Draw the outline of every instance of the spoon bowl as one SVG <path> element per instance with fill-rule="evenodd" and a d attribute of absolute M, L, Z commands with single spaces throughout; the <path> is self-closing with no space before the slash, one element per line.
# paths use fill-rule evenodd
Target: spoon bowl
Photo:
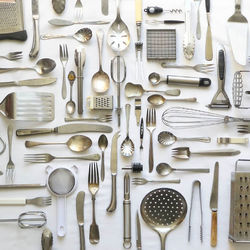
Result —
<path fill-rule="evenodd" d="M 39 60 L 38 60 L 36 64 L 33 68 L 38 74 L 42 75 L 47 74 L 54 70 L 54 69 L 56 66 L 56 65 L 55 61 L 49 58 L 44 58 Z"/>
<path fill-rule="evenodd" d="M 70 71 L 68 77 L 68 79 L 70 83 L 70 99 L 66 104 L 66 113 L 71 116 L 72 115 L 75 113 L 75 107 L 76 107 L 75 103 L 72 99 L 72 90 L 74 82 L 76 78 L 76 76 L 74 72 L 72 71 Z"/>
<path fill-rule="evenodd" d="M 103 134 L 99 137 L 98 144 L 98 145 L 102 152 L 101 168 L 101 180 L 104 181 L 105 175 L 104 155 L 104 151 L 105 151 L 108 145 L 108 141 L 107 137 Z"/>
<path fill-rule="evenodd" d="M 88 41 L 92 38 L 92 33 L 91 29 L 87 28 L 83 28 L 79 30 L 73 35 L 73 39 L 74 38 L 78 41 L 82 43 L 84 43 Z"/>
<path fill-rule="evenodd" d="M 76 135 L 71 137 L 70 137 L 66 144 L 71 151 L 76 152 L 83 152 L 90 148 L 92 145 L 92 140 L 88 137 L 81 135 Z"/>
<path fill-rule="evenodd" d="M 177 137 L 175 135 L 168 131 L 163 131 L 159 133 L 158 138 L 158 142 L 163 145 L 166 146 L 172 145 L 173 144 L 177 141 Z"/>
<path fill-rule="evenodd" d="M 152 73 L 148 76 L 148 78 L 149 82 L 153 85 L 157 85 L 161 82 L 161 78 L 160 74 L 159 74 L 155 72 L 154 72 Z"/>

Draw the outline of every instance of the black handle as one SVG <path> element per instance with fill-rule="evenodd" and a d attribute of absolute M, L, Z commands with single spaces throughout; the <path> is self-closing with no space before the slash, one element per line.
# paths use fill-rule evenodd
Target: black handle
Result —
<path fill-rule="evenodd" d="M 209 87 L 211 84 L 211 79 L 207 78 L 200 78 L 199 85 L 199 87 Z"/>
<path fill-rule="evenodd" d="M 150 6 L 146 8 L 145 7 L 144 12 L 147 12 L 148 15 L 158 14 L 163 12 L 163 8 L 155 6 Z"/>
<path fill-rule="evenodd" d="M 219 78 L 220 80 L 224 80 L 225 72 L 225 58 L 224 51 L 222 50 L 219 51 L 218 60 L 218 70 Z"/>
<path fill-rule="evenodd" d="M 24 29 L 23 31 L 15 32 L 14 33 L 0 34 L 0 40 L 13 40 L 26 41 L 27 39 L 27 33 Z"/>
<path fill-rule="evenodd" d="M 164 20 L 164 22 L 163 20 L 164 24 L 181 24 L 185 22 L 182 20 Z"/>
<path fill-rule="evenodd" d="M 205 0 L 206 10 L 207 13 L 211 12 L 210 11 L 210 0 Z"/>
<path fill-rule="evenodd" d="M 143 139 L 144 133 L 144 125 L 143 118 L 141 118 L 140 127 L 140 139 Z"/>

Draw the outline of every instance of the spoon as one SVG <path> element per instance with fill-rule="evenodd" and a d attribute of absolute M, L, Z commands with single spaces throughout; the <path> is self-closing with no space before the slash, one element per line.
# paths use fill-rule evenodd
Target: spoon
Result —
<path fill-rule="evenodd" d="M 74 114 L 75 110 L 75 103 L 72 99 L 72 89 L 74 82 L 76 78 L 76 76 L 74 72 L 72 71 L 70 71 L 68 75 L 68 79 L 70 83 L 70 99 L 66 104 L 66 110 L 67 114 L 71 116 L 72 115 Z"/>
<path fill-rule="evenodd" d="M 99 56 L 99 71 L 94 74 L 92 78 L 92 89 L 97 93 L 102 93 L 106 92 L 109 88 L 110 84 L 110 80 L 108 74 L 102 70 L 102 49 L 104 33 L 101 29 L 96 32 L 98 44 Z"/>
<path fill-rule="evenodd" d="M 103 134 L 99 137 L 98 144 L 98 145 L 102 152 L 101 167 L 101 180 L 104 181 L 105 175 L 105 168 L 104 161 L 105 163 L 104 158 L 104 152 L 108 145 L 108 141 L 106 136 Z"/>
<path fill-rule="evenodd" d="M 166 79 L 161 78 L 160 74 L 159 74 L 155 72 L 151 73 L 148 77 L 149 82 L 153 85 L 157 85 L 167 79 L 165 78 Z"/>
<path fill-rule="evenodd" d="M 33 70 L 37 72 L 38 74 L 42 75 L 50 73 L 56 66 L 56 64 L 54 60 L 48 58 L 45 58 L 38 60 L 36 64 L 32 67 L 22 67 L 4 68 L 0 68 L 0 73 L 3 73 L 11 71 L 24 70 Z"/>
<path fill-rule="evenodd" d="M 126 117 L 127 133 L 126 138 L 124 140 L 121 145 L 121 154 L 126 157 L 129 157 L 133 155 L 134 151 L 134 145 L 133 141 L 129 138 L 129 124 L 130 114 L 131 106 L 130 104 L 126 104 L 125 106 L 126 112 Z"/>
<path fill-rule="evenodd" d="M 159 163 L 156 168 L 157 173 L 162 176 L 166 176 L 170 174 L 171 172 L 176 171 L 185 171 L 204 173 L 209 173 L 210 171 L 210 169 L 208 168 L 188 168 L 180 169 L 172 168 L 169 164 L 165 163 Z"/>
<path fill-rule="evenodd" d="M 161 93 L 172 96 L 179 96 L 180 94 L 180 90 L 178 89 L 169 90 L 165 91 L 155 90 L 147 90 L 143 89 L 142 85 L 138 84 L 134 84 L 129 82 L 129 83 L 126 84 L 125 89 L 125 93 L 126 97 L 130 98 L 133 97 L 140 97 L 144 94 L 142 93 L 156 92 Z"/>
<path fill-rule="evenodd" d="M 67 38 L 71 37 L 82 43 L 84 43 L 88 41 L 92 38 L 92 33 L 91 29 L 87 28 L 81 28 L 83 29 L 79 29 L 76 33 L 72 35 L 68 35 L 58 34 L 57 35 L 49 34 L 41 35 L 41 39 L 44 40 L 59 38 Z"/>
<path fill-rule="evenodd" d="M 110 27 L 108 31 L 107 40 L 107 42 L 111 49 L 116 52 L 120 52 L 123 51 L 129 46 L 130 42 L 130 34 L 127 26 L 123 21 L 121 18 L 120 13 L 120 0 L 116 0 L 117 2 L 117 15 L 115 20 Z"/>
<path fill-rule="evenodd" d="M 147 99 L 149 103 L 156 106 L 160 106 L 164 104 L 167 101 L 172 101 L 189 102 L 197 102 L 197 99 L 195 97 L 191 98 L 183 98 L 167 99 L 163 97 L 164 96 L 158 94 L 154 94 L 154 95 L 149 96 Z"/>
<path fill-rule="evenodd" d="M 69 149 L 74 152 L 83 152 L 90 148 L 92 144 L 92 140 L 88 137 L 81 135 L 76 135 L 71 137 L 70 137 L 67 142 L 60 142 L 46 143 L 42 142 L 26 141 L 25 144 L 26 147 L 29 148 L 42 145 L 59 145 L 66 144 Z"/>

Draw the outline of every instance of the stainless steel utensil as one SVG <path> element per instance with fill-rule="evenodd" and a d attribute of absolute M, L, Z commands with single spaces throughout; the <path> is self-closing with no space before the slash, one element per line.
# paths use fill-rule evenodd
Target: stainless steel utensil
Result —
<path fill-rule="evenodd" d="M 197 18 L 196 33 L 196 37 L 199 41 L 201 38 L 201 31 L 200 16 L 200 10 L 201 2 L 203 1 L 199 0 L 195 0 L 193 1 L 198 2 L 197 13 Z"/>
<path fill-rule="evenodd" d="M 98 166 L 96 162 L 89 164 L 88 183 L 88 188 L 90 193 L 92 197 L 92 211 L 92 224 L 90 225 L 89 238 L 91 244 L 98 244 L 100 239 L 99 232 L 99 228 L 97 224 L 96 225 L 95 210 L 95 203 L 96 195 L 99 189 L 99 175 Z"/>
<path fill-rule="evenodd" d="M 22 56 L 22 51 L 16 51 L 14 52 L 10 52 L 5 55 L 0 55 L 0 59 L 1 58 L 11 61 L 15 61 L 21 59 L 22 59 L 23 55 Z"/>
<path fill-rule="evenodd" d="M 143 178 L 136 177 L 132 179 L 132 183 L 135 185 L 144 185 L 148 183 L 156 183 L 160 184 L 158 183 L 173 184 L 179 184 L 181 182 L 180 179 L 166 180 L 150 180 Z"/>
<path fill-rule="evenodd" d="M 75 103 L 72 99 L 72 90 L 74 82 L 75 82 L 76 76 L 74 72 L 75 71 L 70 71 L 68 75 L 68 79 L 70 84 L 70 99 L 66 104 L 66 113 L 70 116 L 72 116 L 75 112 L 75 107 L 76 107 Z"/>
<path fill-rule="evenodd" d="M 190 138 L 177 137 L 172 133 L 168 131 L 163 131 L 158 134 L 158 142 L 163 145 L 166 146 L 172 145 L 173 144 L 177 141 L 194 141 L 198 142 L 209 143 L 211 142 L 211 138 L 209 137 L 188 137 Z"/>
<path fill-rule="evenodd" d="M 54 11 L 58 14 L 60 14 L 64 11 L 66 3 L 66 0 L 52 0 L 52 4 Z"/>
<path fill-rule="evenodd" d="M 220 144 L 247 144 L 249 143 L 249 139 L 248 138 L 244 138 L 238 137 L 239 138 L 223 137 L 218 137 L 217 139 L 217 143 Z"/>
<path fill-rule="evenodd" d="M 134 153 L 134 144 L 130 137 L 129 136 L 129 126 L 130 114 L 131 106 L 130 104 L 126 104 L 125 106 L 126 112 L 126 122 L 127 132 L 126 137 L 123 141 L 120 148 L 121 154 L 125 157 L 131 157 Z"/>
<path fill-rule="evenodd" d="M 30 79 L 17 81 L 1 82 L 0 83 L 0 87 L 4 87 L 21 86 L 27 86 L 31 87 L 32 86 L 36 87 L 41 86 L 45 86 L 53 83 L 56 82 L 57 78 L 49 77 L 42 77 L 44 78 Z"/>
<path fill-rule="evenodd" d="M 136 217 L 136 244 L 137 250 L 142 250 L 141 237 L 141 225 L 140 220 L 139 213 L 137 210 Z"/>
<path fill-rule="evenodd" d="M 80 245 L 80 250 L 85 250 L 85 242 L 84 225 L 84 208 L 85 192 L 81 191 L 79 192 L 78 193 L 76 199 L 76 208 L 77 220 L 79 229 Z"/>
<path fill-rule="evenodd" d="M 109 96 L 105 95 L 106 96 L 91 96 L 87 97 L 87 108 L 90 110 L 106 110 L 104 111 L 111 110 L 109 111 L 113 110 L 113 96 Z"/>
<path fill-rule="evenodd" d="M 152 19 L 144 21 L 148 24 L 153 24 L 151 25 L 158 24 L 169 24 L 167 25 L 176 24 L 182 24 L 185 22 L 182 20 L 177 20 L 169 19 L 163 20 Z"/>
<path fill-rule="evenodd" d="M 9 125 L 7 130 L 8 136 L 8 140 L 9 156 L 9 160 L 6 167 L 6 183 L 9 184 L 13 184 L 14 180 L 15 165 L 12 160 L 12 147 L 13 133 L 13 129 L 12 125 Z"/>
<path fill-rule="evenodd" d="M 82 121 L 94 121 L 104 123 L 113 121 L 112 120 L 112 114 L 108 114 L 106 115 L 102 115 L 98 117 L 89 117 L 77 118 L 67 117 L 64 119 L 66 123 L 67 122 Z"/>
<path fill-rule="evenodd" d="M 161 62 L 161 66 L 164 68 L 168 68 L 167 69 L 171 68 L 180 69 L 191 69 L 197 71 L 195 72 L 204 73 L 209 73 L 214 71 L 214 64 L 199 64 L 191 66 L 192 65 L 173 65 L 163 62 L 162 64 Z"/>
<path fill-rule="evenodd" d="M 141 118 L 140 127 L 140 150 L 143 150 L 143 144 L 144 130 L 144 125 L 143 118 Z"/>
<path fill-rule="evenodd" d="M 18 198 L 0 198 L 0 205 L 24 205 L 22 206 L 29 205 L 33 205 L 41 207 L 49 206 L 53 203 L 52 202 L 51 196 L 47 196 L 49 197 L 37 197 L 32 199 Z"/>
<path fill-rule="evenodd" d="M 64 99 L 65 99 L 67 95 L 66 80 L 66 66 L 68 62 L 68 49 L 66 44 L 62 44 L 64 45 L 59 45 L 60 59 L 60 60 L 62 64 L 63 70 L 62 87 L 61 92 L 63 100 Z"/>
<path fill-rule="evenodd" d="M 109 0 L 102 0 L 101 2 L 101 6 L 102 14 L 106 16 L 109 14 Z"/>
<path fill-rule="evenodd" d="M 130 165 L 125 167 L 122 167 L 122 170 L 130 170 L 134 173 L 141 173 L 143 170 L 143 165 L 139 162 L 134 162 Z"/>
<path fill-rule="evenodd" d="M 152 15 L 159 14 L 165 12 L 169 14 L 180 14 L 182 13 L 182 9 L 164 9 L 160 7 L 156 6 L 148 6 L 148 7 L 144 9 L 144 13 L 145 11 L 148 15 Z"/>
<path fill-rule="evenodd" d="M 214 156 L 233 156 L 237 155 L 241 153 L 239 150 L 230 149 L 226 149 L 212 150 L 191 152 L 189 148 L 190 147 L 178 147 L 172 149 L 172 157 L 174 157 L 180 159 L 189 159 L 192 153 L 193 154 L 201 155 Z"/>
<path fill-rule="evenodd" d="M 0 185 L 0 190 L 3 189 L 3 190 L 8 189 L 12 190 L 13 189 L 28 189 L 32 188 L 30 189 L 37 188 L 44 188 L 48 185 L 44 184 L 6 184 L 4 185 Z"/>
<path fill-rule="evenodd" d="M 135 112 L 136 122 L 137 126 L 139 126 L 141 114 L 141 98 L 135 98 Z"/>
<path fill-rule="evenodd" d="M 250 125 L 241 124 L 237 126 L 237 132 L 242 134 L 243 132 L 243 134 L 250 133 Z"/>
<path fill-rule="evenodd" d="M 51 231 L 47 228 L 43 231 L 41 241 L 42 246 L 42 250 L 50 250 L 52 249 L 53 241 L 53 235 Z"/>
<path fill-rule="evenodd" d="M 184 168 L 180 169 L 172 168 L 169 164 L 165 163 L 159 163 L 156 168 L 157 173 L 162 176 L 167 176 L 173 172 L 174 171 L 189 171 L 195 173 L 209 173 L 210 171 L 210 169 L 206 168 Z"/>
<path fill-rule="evenodd" d="M 109 21 L 98 20 L 92 21 L 82 21 L 78 22 L 69 20 L 61 19 L 54 18 L 56 19 L 52 19 L 48 21 L 51 25 L 58 26 L 69 26 L 81 24 L 96 25 L 103 25 L 108 24 L 111 22 Z"/>
<path fill-rule="evenodd" d="M 82 0 L 77 0 L 74 7 L 74 18 L 76 22 L 81 22 L 83 18 L 83 5 L 81 1 Z"/>
<path fill-rule="evenodd" d="M 145 196 L 142 201 L 140 207 L 141 215 L 146 224 L 152 228 L 153 230 L 157 232 L 160 237 L 161 241 L 161 250 L 165 250 L 165 243 L 167 234 L 171 231 L 184 220 L 187 212 L 187 204 L 185 198 L 177 191 L 173 189 L 165 188 L 160 188 L 152 191 Z"/>
<path fill-rule="evenodd" d="M 104 153 L 106 149 L 108 146 L 108 140 L 106 136 L 107 135 L 102 134 L 99 138 L 98 141 L 98 145 L 102 152 L 101 165 L 101 180 L 104 181 L 105 177 L 105 162 Z"/>
<path fill-rule="evenodd" d="M 205 0 L 206 6 L 207 22 L 207 28 L 206 39 L 205 50 L 205 54 L 206 60 L 211 61 L 213 58 L 213 54 L 212 37 L 210 21 L 210 0 Z"/>

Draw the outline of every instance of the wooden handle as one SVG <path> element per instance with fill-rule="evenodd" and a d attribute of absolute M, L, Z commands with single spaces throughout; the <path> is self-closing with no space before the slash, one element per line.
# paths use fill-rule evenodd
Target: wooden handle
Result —
<path fill-rule="evenodd" d="M 216 247 L 217 243 L 217 210 L 215 213 L 213 210 L 212 214 L 211 229 L 211 239 L 210 244 L 212 247 Z"/>
<path fill-rule="evenodd" d="M 137 0 L 135 1 L 136 7 L 135 5 L 136 15 L 136 22 L 142 22 L 142 0 Z"/>

